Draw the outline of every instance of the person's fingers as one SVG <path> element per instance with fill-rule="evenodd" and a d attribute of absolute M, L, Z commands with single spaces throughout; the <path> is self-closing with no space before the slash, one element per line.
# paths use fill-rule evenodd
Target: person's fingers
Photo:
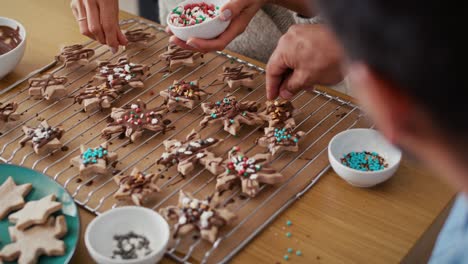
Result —
<path fill-rule="evenodd" d="M 249 3 L 252 3 L 249 1 L 235 0 L 231 0 L 223 6 L 221 7 L 220 12 L 220 19 L 226 21 L 231 20 L 235 18 L 240 15 L 243 10 L 248 7 Z"/>
<path fill-rule="evenodd" d="M 280 91 L 280 87 L 285 77 L 289 70 L 289 67 L 285 63 L 283 59 L 282 50 L 280 44 L 273 53 L 268 62 L 266 69 L 266 92 L 268 100 L 273 100 L 278 97 Z"/>
<path fill-rule="evenodd" d="M 178 46 L 182 48 L 182 49 L 191 50 L 196 50 L 191 46 L 187 45 L 187 43 L 182 40 L 181 40 L 175 36 L 171 36 L 169 39 L 169 42 Z"/>
<path fill-rule="evenodd" d="M 118 6 L 116 1 L 115 1 L 110 4 L 107 1 L 106 4 L 102 4 L 102 2 L 98 2 L 98 6 L 99 10 L 100 20 L 105 38 L 106 43 L 111 49 L 114 54 L 118 50 L 119 42 L 119 38 L 118 34 L 120 30 L 118 22 Z"/>
<path fill-rule="evenodd" d="M 128 44 L 128 40 L 124 33 L 119 29 L 117 33 L 119 44 L 120 42 L 120 45 L 124 46 Z"/>
<path fill-rule="evenodd" d="M 165 31 L 167 33 L 171 35 L 173 35 L 173 34 L 170 28 L 168 27 L 170 26 L 166 26 Z"/>
<path fill-rule="evenodd" d="M 290 99 L 296 94 L 300 91 L 305 89 L 308 85 L 308 81 L 309 75 L 310 73 L 305 72 L 302 70 L 296 70 L 292 72 L 292 74 L 285 79 L 284 80 L 279 89 L 279 96 L 285 99 Z"/>
<path fill-rule="evenodd" d="M 83 4 L 81 0 L 73 0 L 71 4 L 72 8 L 72 11 L 78 24 L 79 28 L 81 34 L 86 36 L 92 39 L 95 39 L 93 35 L 89 30 L 86 17 L 86 12 Z"/>
<path fill-rule="evenodd" d="M 89 30 L 101 44 L 106 44 L 106 41 L 104 33 L 102 29 L 101 23 L 100 19 L 98 6 L 96 0 L 84 0 L 84 6 L 86 10 L 87 20 Z"/>

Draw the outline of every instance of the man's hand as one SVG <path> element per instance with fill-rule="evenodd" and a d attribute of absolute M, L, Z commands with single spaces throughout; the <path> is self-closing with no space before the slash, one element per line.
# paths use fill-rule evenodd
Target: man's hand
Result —
<path fill-rule="evenodd" d="M 289 99 L 295 94 L 304 89 L 312 89 L 314 85 L 331 85 L 339 83 L 343 78 L 341 68 L 341 64 L 343 57 L 343 53 L 341 48 L 331 32 L 327 29 L 325 25 L 296 25 L 291 27 L 285 35 L 280 40 L 276 49 L 270 58 L 266 70 L 266 79 L 267 99 L 272 100 L 280 96 L 285 99 Z"/>
<path fill-rule="evenodd" d="M 91 38 L 109 46 L 114 54 L 118 49 L 118 45 L 126 45 L 128 41 L 125 36 L 120 30 L 118 17 L 119 11 L 118 0 L 71 0 L 71 9 L 79 25 L 81 34 L 85 35 Z"/>

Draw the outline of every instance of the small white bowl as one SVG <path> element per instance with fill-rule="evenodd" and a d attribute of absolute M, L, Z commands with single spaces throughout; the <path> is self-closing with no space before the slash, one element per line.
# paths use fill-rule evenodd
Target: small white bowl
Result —
<path fill-rule="evenodd" d="M 154 211 L 147 208 L 134 206 L 126 206 L 113 209 L 95 218 L 88 226 L 85 235 L 85 244 L 92 258 L 99 264 L 153 264 L 159 262 L 162 258 L 166 250 L 170 235 L 169 225 L 161 215 Z M 129 233 L 133 232 L 137 234 L 145 236 L 150 242 L 149 246 L 153 252 L 143 258 L 128 260 L 119 260 L 111 258 L 113 250 L 114 235 L 120 235 Z"/>
<path fill-rule="evenodd" d="M 0 55 L 0 80 L 14 69 L 23 57 L 26 45 L 26 31 L 23 25 L 17 21 L 9 18 L 4 17 L 0 17 L 0 26 L 7 26 L 15 29 L 19 26 L 19 33 L 22 40 L 19 45 L 12 50 L 4 54 Z"/>
<path fill-rule="evenodd" d="M 372 129 L 351 129 L 338 134 L 329 142 L 328 152 L 329 160 L 332 167 L 339 176 L 352 185 L 358 187 L 372 187 L 387 180 L 395 173 L 399 166 L 401 161 L 402 155 L 401 151 L 387 141 L 382 134 Z M 341 163 L 341 158 L 351 152 L 360 152 L 363 151 L 375 152 L 385 159 L 389 167 L 379 171 L 361 171 L 350 168 Z"/>
<path fill-rule="evenodd" d="M 170 21 L 170 13 L 167 18 L 167 23 L 173 34 L 183 41 L 186 41 L 190 38 L 211 39 L 215 38 L 225 31 L 229 25 L 231 21 L 224 21 L 219 18 L 219 16 L 209 21 L 206 21 L 202 23 L 191 26 L 182 27 L 174 26 Z M 188 0 L 178 4 L 184 6 L 187 4 L 200 3 L 215 4 L 213 5 L 221 7 L 230 0 Z"/>

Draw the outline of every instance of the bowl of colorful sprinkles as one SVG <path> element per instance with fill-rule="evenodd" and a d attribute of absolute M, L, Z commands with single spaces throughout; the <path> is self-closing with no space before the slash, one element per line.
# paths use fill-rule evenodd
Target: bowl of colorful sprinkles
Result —
<path fill-rule="evenodd" d="M 211 39 L 215 38 L 225 31 L 231 21 L 224 21 L 219 18 L 220 10 L 223 5 L 229 1 L 227 0 L 187 0 L 175 7 L 170 13 L 167 18 L 167 23 L 173 34 L 183 41 L 186 41 L 190 38 Z"/>
<path fill-rule="evenodd" d="M 329 142 L 328 152 L 330 163 L 335 172 L 342 178 L 353 186 L 360 187 L 372 187 L 389 179 L 398 170 L 402 155 L 401 151 L 387 141 L 384 136 L 377 131 L 372 129 L 351 129 L 338 134 Z"/>

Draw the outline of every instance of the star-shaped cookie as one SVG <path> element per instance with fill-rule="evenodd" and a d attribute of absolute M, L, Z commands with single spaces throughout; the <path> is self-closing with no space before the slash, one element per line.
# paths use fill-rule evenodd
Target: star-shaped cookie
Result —
<path fill-rule="evenodd" d="M 257 139 L 257 144 L 263 147 L 268 148 L 269 152 L 274 156 L 282 151 L 286 151 L 297 152 L 299 149 L 299 140 L 306 134 L 302 131 L 294 132 L 294 125 L 288 124 L 283 127 L 267 127 L 264 129 L 265 135 Z"/>
<path fill-rule="evenodd" d="M 107 127 L 103 129 L 102 136 L 108 139 L 114 134 L 119 134 L 123 133 L 126 137 L 130 138 L 130 141 L 133 142 L 140 138 L 145 130 L 151 131 L 155 133 L 161 132 L 164 133 L 175 128 L 167 125 L 171 122 L 163 117 L 167 110 L 163 107 L 159 107 L 148 110 L 146 104 L 139 100 L 137 102 L 118 108 L 113 108 L 110 116 L 114 122 L 109 123 Z"/>
<path fill-rule="evenodd" d="M 33 149 L 35 153 L 41 155 L 61 148 L 62 144 L 60 140 L 64 132 L 61 128 L 55 127 L 50 127 L 47 121 L 43 121 L 35 128 L 27 126 L 23 126 L 22 129 L 25 136 L 21 139 L 19 143 L 21 147 L 25 146 L 27 144 L 31 144 Z"/>
<path fill-rule="evenodd" d="M 66 46 L 62 49 L 60 54 L 56 56 L 56 60 L 65 64 L 65 68 L 71 66 L 75 64 L 84 65 L 88 64 L 91 57 L 94 56 L 95 52 L 93 49 L 88 49 L 83 46 L 84 45 L 77 44 L 76 45 Z"/>
<path fill-rule="evenodd" d="M 145 29 L 140 28 L 136 28 L 138 29 L 129 30 L 124 33 L 128 41 L 127 46 L 126 44 L 125 49 L 138 48 L 145 48 L 151 40 L 155 39 L 155 35 L 153 33 L 145 31 Z"/>
<path fill-rule="evenodd" d="M 159 176 L 155 174 L 142 172 L 135 167 L 129 175 L 120 175 L 114 176 L 114 180 L 120 188 L 117 191 L 114 196 L 117 200 L 126 201 L 130 201 L 139 206 L 140 206 L 148 199 L 159 191 L 159 186 L 158 188 L 157 183 Z"/>
<path fill-rule="evenodd" d="M 203 239 L 213 243 L 217 240 L 219 230 L 225 226 L 230 224 L 236 217 L 234 213 L 224 208 L 216 208 L 216 206 L 210 198 L 203 200 L 196 199 L 189 194 L 182 191 L 180 191 L 179 198 L 177 206 L 171 206 L 161 209 L 160 212 L 168 221 L 175 221 L 173 229 L 173 237 L 175 238 L 187 235 L 192 232 L 200 233 L 202 239 Z"/>
<path fill-rule="evenodd" d="M 257 71 L 246 69 L 245 71 L 243 64 L 235 67 L 223 67 L 223 73 L 219 74 L 219 80 L 225 82 L 228 86 L 230 92 L 240 87 L 253 88 L 255 83 L 254 79 L 258 75 Z"/>
<path fill-rule="evenodd" d="M 229 153 L 229 157 L 223 164 L 225 172 L 217 177 L 216 190 L 221 192 L 227 190 L 235 184 L 241 184 L 242 192 L 251 197 L 255 197 L 259 193 L 261 183 L 270 184 L 275 184 L 283 181 L 284 177 L 266 164 L 271 160 L 271 154 L 257 154 L 251 157 L 245 156 L 238 147 L 234 147 Z"/>
<path fill-rule="evenodd" d="M 62 208 L 62 203 L 54 201 L 56 200 L 55 195 L 51 194 L 39 200 L 35 201 L 31 201 L 25 204 L 24 208 L 12 214 L 8 217 L 9 221 L 16 224 L 15 227 L 19 230 L 23 230 L 33 225 L 41 224 L 45 223 L 50 215 L 55 212 Z"/>
<path fill-rule="evenodd" d="M 165 60 L 167 65 L 172 69 L 174 69 L 182 65 L 192 67 L 197 65 L 203 63 L 203 57 L 204 57 L 202 53 L 189 50 L 185 50 L 175 44 L 170 43 L 168 47 L 167 51 L 160 55 L 160 59 Z"/>
<path fill-rule="evenodd" d="M 96 86 L 90 86 L 86 87 L 76 95 L 74 96 L 75 102 L 81 104 L 85 112 L 89 112 L 89 111 L 106 109 L 110 108 L 112 103 L 120 94 L 119 90 L 115 89 L 116 88 L 111 88 L 104 84 Z"/>
<path fill-rule="evenodd" d="M 14 102 L 3 104 L 0 101 L 0 128 L 3 128 L 4 125 L 9 122 L 13 122 L 18 120 L 20 115 L 16 113 L 17 107 L 18 109 L 18 104 Z"/>
<path fill-rule="evenodd" d="M 263 119 L 268 122 L 269 126 L 270 127 L 283 126 L 287 124 L 294 126 L 296 125 L 294 118 L 294 116 L 298 114 L 300 110 L 296 110 L 292 103 L 289 101 L 281 98 L 275 100 L 266 102 L 266 108 L 259 114 Z"/>
<path fill-rule="evenodd" d="M 8 177 L 6 181 L 0 186 L 0 221 L 5 217 L 11 212 L 22 208 L 25 204 L 24 197 L 32 190 L 32 185 L 29 183 L 21 185 L 16 185 L 12 177 Z"/>
<path fill-rule="evenodd" d="M 186 175 L 192 172 L 196 164 L 199 163 L 205 167 L 209 171 L 216 176 L 224 170 L 220 166 L 223 160 L 223 159 L 214 155 L 210 150 L 222 141 L 211 137 L 210 138 L 202 139 L 200 135 L 193 129 L 192 132 L 187 136 L 185 140 L 181 141 L 173 139 L 164 141 L 164 145 L 166 150 L 157 161 L 157 164 L 160 164 L 168 168 L 177 165 L 177 169 L 182 175 Z"/>
<path fill-rule="evenodd" d="M 165 98 L 165 104 L 169 111 L 173 111 L 177 109 L 177 107 L 192 109 L 208 95 L 208 93 L 199 87 L 198 80 L 192 81 L 193 82 L 179 81 L 175 80 L 173 84 L 166 90 L 162 90 L 160 93 L 161 96 Z"/>
<path fill-rule="evenodd" d="M 148 72 L 149 68 L 147 65 L 137 64 L 130 62 L 127 57 L 121 57 L 116 64 L 107 61 L 103 61 L 98 63 L 99 70 L 96 74 L 94 78 L 99 81 L 105 81 L 108 87 L 114 88 L 119 91 L 123 90 L 127 85 L 132 88 L 143 88 L 144 86 L 143 81 L 146 73 Z"/>
<path fill-rule="evenodd" d="M 203 111 L 206 115 L 200 123 L 203 128 L 209 125 L 220 123 L 224 124 L 224 130 L 235 136 L 240 131 L 241 124 L 254 125 L 262 125 L 265 121 L 258 115 L 258 103 L 253 101 L 248 101 L 238 102 L 235 96 L 230 96 L 214 103 L 203 103 L 202 106 Z"/>
<path fill-rule="evenodd" d="M 67 84 L 67 78 L 61 76 L 56 78 L 53 74 L 48 74 L 42 76 L 38 78 L 32 78 L 28 80 L 29 84 L 29 95 L 36 99 L 40 99 L 44 98 L 46 100 L 51 100 L 63 97 L 67 94 L 65 87 L 66 82 Z"/>
<path fill-rule="evenodd" d="M 99 147 L 93 148 L 88 148 L 83 145 L 80 146 L 80 155 L 75 157 L 70 160 L 71 164 L 79 169 L 80 177 L 87 177 L 92 176 L 97 174 L 102 175 L 107 175 L 111 174 L 110 166 L 114 164 L 118 157 L 117 153 L 109 151 L 107 142 L 103 142 Z"/>
<path fill-rule="evenodd" d="M 23 231 L 19 230 L 14 226 L 10 226 L 8 230 L 13 243 L 4 246 L 0 253 L 0 257 L 7 261 L 11 261 L 18 260 L 18 264 L 30 264 L 37 263 L 40 256 L 44 255 L 49 256 L 61 256 L 65 254 L 66 247 L 64 242 L 58 239 L 65 237 L 67 230 L 65 217 L 62 215 L 56 218 L 51 217 L 42 225 L 35 226 Z"/>

